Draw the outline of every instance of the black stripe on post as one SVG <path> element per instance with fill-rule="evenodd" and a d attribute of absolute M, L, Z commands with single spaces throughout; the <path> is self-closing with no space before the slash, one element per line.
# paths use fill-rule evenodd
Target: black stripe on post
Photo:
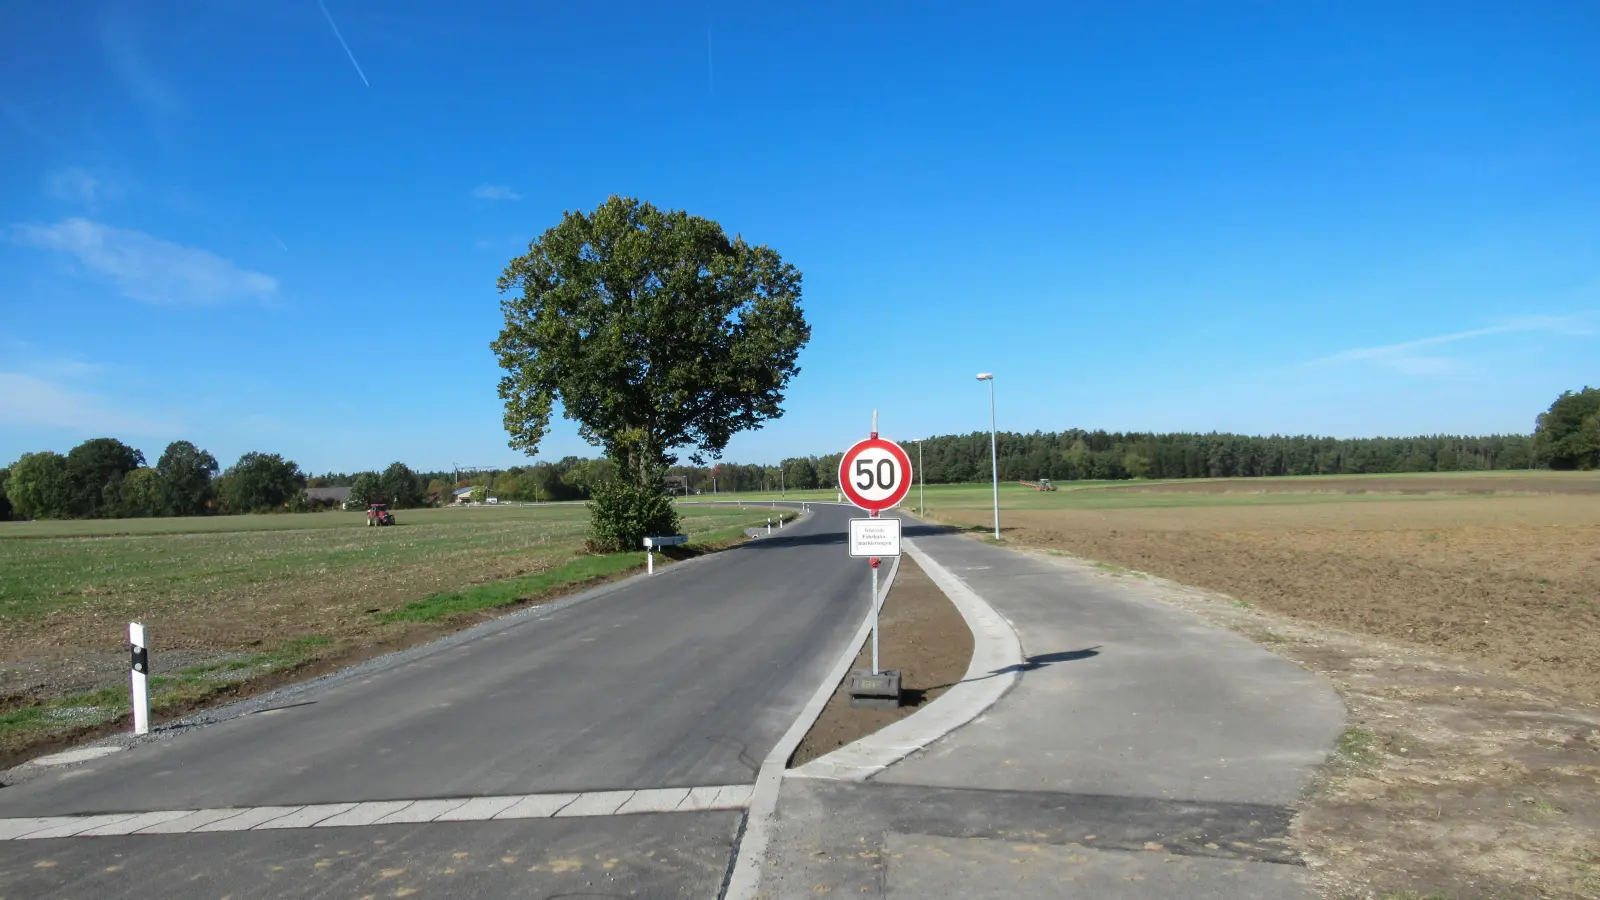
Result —
<path fill-rule="evenodd" d="M 131 667 L 134 672 L 144 673 L 148 674 L 148 653 L 147 648 L 131 645 Z"/>

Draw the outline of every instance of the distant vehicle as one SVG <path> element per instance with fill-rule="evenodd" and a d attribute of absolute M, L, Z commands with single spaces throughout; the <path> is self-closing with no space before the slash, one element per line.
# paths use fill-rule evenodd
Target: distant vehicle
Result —
<path fill-rule="evenodd" d="M 485 502 L 488 504 L 497 504 L 499 500 L 495 497 L 488 497 Z"/>
<path fill-rule="evenodd" d="M 1023 481 L 1018 484 L 1027 487 L 1032 487 L 1039 491 L 1056 491 L 1057 487 L 1048 479 L 1041 479 L 1036 482 Z"/>
<path fill-rule="evenodd" d="M 367 514 L 367 523 L 368 527 L 394 525 L 396 520 L 389 510 L 387 504 L 379 503 L 370 504 Z"/>

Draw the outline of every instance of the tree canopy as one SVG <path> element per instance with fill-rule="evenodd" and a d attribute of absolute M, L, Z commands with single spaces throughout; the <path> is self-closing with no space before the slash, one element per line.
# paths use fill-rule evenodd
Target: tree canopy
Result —
<path fill-rule="evenodd" d="M 399 461 L 390 464 L 379 478 L 380 490 L 384 502 L 396 508 L 409 508 L 419 506 L 422 501 L 422 487 L 416 474 L 405 464 Z"/>
<path fill-rule="evenodd" d="M 145 465 L 142 453 L 116 439 L 107 437 L 87 440 L 73 448 L 66 456 L 67 475 L 70 486 L 69 513 L 77 517 L 106 517 L 119 515 L 122 503 L 121 485 L 125 475 Z"/>
<path fill-rule="evenodd" d="M 706 454 L 719 455 L 733 435 L 780 415 L 786 384 L 799 370 L 795 360 L 811 334 L 800 307 L 801 273 L 770 248 L 727 236 L 717 222 L 615 195 L 591 213 L 571 212 L 531 244 L 528 253 L 512 260 L 498 280 L 506 326 L 492 346 L 505 373 L 499 385 L 511 447 L 534 453 L 547 432 L 550 413 L 558 399 L 585 439 L 601 447 L 632 483 L 654 486 L 678 447 L 690 447 L 697 462 Z"/>
<path fill-rule="evenodd" d="M 46 450 L 45 452 L 24 454 L 9 469 L 10 474 L 6 489 L 16 515 L 26 518 L 61 518 L 69 515 L 73 490 L 69 479 L 66 456 Z"/>
<path fill-rule="evenodd" d="M 225 509 L 232 513 L 267 512 L 284 508 L 304 490 L 305 477 L 294 462 L 286 460 L 279 454 L 250 452 L 243 455 L 237 463 L 226 471 L 219 480 L 218 495 Z"/>
<path fill-rule="evenodd" d="M 1600 469 L 1600 389 L 1586 387 L 1582 391 L 1564 391 L 1537 420 L 1535 439 L 1536 450 L 1552 469 Z"/>
<path fill-rule="evenodd" d="M 374 472 L 364 472 L 357 474 L 352 485 L 349 500 L 359 506 L 366 507 L 374 503 L 383 502 L 383 487 L 379 475 Z"/>
<path fill-rule="evenodd" d="M 177 516 L 197 515 L 204 512 L 212 498 L 212 482 L 218 473 L 219 467 L 215 457 L 188 441 L 179 440 L 169 444 L 158 461 L 155 469 L 159 476 L 158 492 L 160 515 Z"/>

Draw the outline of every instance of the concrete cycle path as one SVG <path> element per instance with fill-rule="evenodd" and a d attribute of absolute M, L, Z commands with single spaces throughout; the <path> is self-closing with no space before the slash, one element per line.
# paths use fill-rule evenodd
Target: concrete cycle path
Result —
<path fill-rule="evenodd" d="M 1138 898 L 1310 898 L 1303 867 L 1284 842 L 1294 803 L 1342 733 L 1345 711 L 1331 685 L 1239 635 L 1215 627 L 1120 584 L 906 518 L 906 536 L 946 575 L 968 586 L 1014 626 L 1027 659 L 1016 671 L 991 673 L 1017 682 L 986 714 L 863 782 L 792 777 L 783 784 L 761 894 L 765 897 L 815 896 L 819 892 L 900 898 L 993 898 L 1027 896 Z"/>

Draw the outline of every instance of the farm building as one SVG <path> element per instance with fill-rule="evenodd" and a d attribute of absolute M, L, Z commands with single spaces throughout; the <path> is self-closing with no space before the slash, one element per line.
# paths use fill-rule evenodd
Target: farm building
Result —
<path fill-rule="evenodd" d="M 333 503 L 344 504 L 345 500 L 350 500 L 350 488 L 344 487 L 306 487 L 306 499 L 315 503 Z"/>

